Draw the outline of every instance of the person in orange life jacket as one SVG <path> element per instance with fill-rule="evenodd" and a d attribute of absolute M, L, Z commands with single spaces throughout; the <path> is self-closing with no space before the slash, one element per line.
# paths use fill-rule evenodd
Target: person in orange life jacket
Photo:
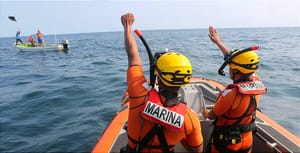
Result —
<path fill-rule="evenodd" d="M 210 141 L 210 151 L 213 152 L 232 153 L 230 152 L 248 153 L 252 152 L 252 146 L 253 142 L 252 137 L 252 132 L 255 128 L 254 119 L 255 121 L 255 113 L 259 100 L 259 95 L 266 93 L 267 90 L 259 79 L 256 73 L 258 67 L 259 59 L 258 55 L 253 51 L 243 52 L 239 53 L 240 50 L 231 51 L 221 40 L 215 28 L 210 25 L 208 35 L 212 42 L 216 44 L 222 52 L 225 60 L 228 59 L 232 59 L 228 62 L 229 66 L 230 79 L 233 79 L 233 84 L 228 85 L 226 89 L 220 94 L 214 106 L 210 111 L 206 109 L 202 112 L 203 118 L 214 119 L 214 127 Z"/>
<path fill-rule="evenodd" d="M 44 42 L 43 35 L 40 31 L 39 29 L 36 34 L 38 42 L 40 45 L 40 46 L 44 47 Z"/>
<path fill-rule="evenodd" d="M 175 52 L 168 52 L 155 55 L 155 71 L 158 87 L 158 91 L 154 88 L 148 89 L 144 86 L 148 84 L 146 79 L 142 70 L 142 62 L 139 53 L 136 41 L 133 35 L 132 26 L 135 20 L 133 13 L 127 13 L 121 16 L 121 20 L 124 30 L 125 46 L 128 58 L 127 82 L 129 99 L 129 112 L 127 128 L 128 141 L 127 145 L 120 150 L 122 153 L 131 152 L 174 152 L 174 147 L 177 143 L 181 142 L 186 149 L 191 152 L 203 152 L 203 139 L 201 131 L 200 121 L 194 112 L 187 108 L 186 104 L 179 99 L 177 94 L 180 86 L 188 84 L 192 74 L 192 67 L 189 60 L 182 54 Z"/>

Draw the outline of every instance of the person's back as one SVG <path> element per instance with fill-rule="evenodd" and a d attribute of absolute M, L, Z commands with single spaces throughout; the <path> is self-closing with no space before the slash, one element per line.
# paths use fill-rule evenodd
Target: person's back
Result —
<path fill-rule="evenodd" d="M 214 124 L 214 128 L 212 133 L 210 142 L 211 152 L 235 152 L 248 153 L 252 152 L 252 148 L 253 140 L 252 131 L 255 130 L 255 115 L 260 95 L 266 93 L 267 90 L 257 76 L 256 72 L 258 68 L 259 60 L 259 56 L 252 50 L 258 47 L 243 49 L 245 50 L 235 50 L 231 51 L 220 39 L 216 31 L 213 27 L 209 27 L 209 37 L 221 50 L 224 56 L 224 62 L 219 70 L 219 74 L 225 75 L 223 71 L 226 65 L 229 65 L 229 69 L 230 79 L 232 79 L 233 83 L 228 85 L 225 90 L 221 92 L 211 111 L 205 110 L 202 112 L 203 118 L 215 119 Z"/>
<path fill-rule="evenodd" d="M 137 72 L 141 72 L 139 66 L 134 66 L 128 70 L 129 75 L 128 76 L 128 93 L 133 96 L 130 100 L 130 111 L 128 121 L 128 126 L 127 130 L 129 139 L 128 144 L 130 148 L 136 148 L 137 143 L 139 137 L 144 138 L 147 133 L 155 126 L 155 123 L 145 119 L 141 118 L 140 114 L 141 112 L 141 108 L 145 102 L 146 97 L 144 96 L 148 93 L 147 89 L 142 86 L 141 87 L 139 83 L 135 84 L 129 82 L 138 82 L 143 83 L 141 82 L 147 83 L 145 77 L 137 77 L 143 74 L 137 75 L 136 71 Z M 194 112 L 190 111 L 192 110 L 188 108 L 184 116 L 184 121 L 183 125 L 184 129 L 180 131 L 176 131 L 169 128 L 163 128 L 164 133 L 166 140 L 167 145 L 168 144 L 169 148 L 172 148 L 178 143 L 182 140 L 187 141 L 190 146 L 194 146 L 195 148 L 200 147 L 202 141 L 202 137 L 200 124 L 199 119 Z M 148 144 L 150 147 L 143 148 L 142 152 L 163 152 L 159 146 L 161 145 L 158 137 L 156 135 Z M 162 115 L 157 112 L 156 116 Z M 165 120 L 169 119 L 166 114 Z M 133 98 L 136 96 L 141 98 Z M 188 141 L 183 139 L 188 138 Z M 135 76 L 131 74 L 136 74 Z M 166 99 L 164 97 L 163 101 Z"/>
<path fill-rule="evenodd" d="M 134 21 L 134 16 L 130 13 L 122 15 L 121 19 L 124 29 L 125 44 L 128 57 L 127 84 L 130 104 L 129 105 L 129 111 L 127 131 L 128 139 L 128 143 L 126 147 L 122 148 L 121 152 L 174 152 L 174 145 L 181 142 L 189 151 L 198 152 L 202 152 L 203 148 L 203 138 L 202 138 L 200 122 L 198 118 L 187 106 L 183 101 L 177 97 L 178 91 L 181 86 L 188 83 L 192 73 L 192 67 L 187 58 L 182 54 L 174 52 L 168 52 L 155 57 L 155 75 L 157 78 L 158 89 L 154 88 L 149 89 L 144 86 L 148 84 L 143 72 L 141 59 L 139 56 L 137 45 L 132 33 L 132 25 Z M 182 65 L 178 65 L 178 63 L 185 63 Z M 171 77 L 163 74 L 169 74 Z M 174 65 L 170 64 L 171 61 Z"/>

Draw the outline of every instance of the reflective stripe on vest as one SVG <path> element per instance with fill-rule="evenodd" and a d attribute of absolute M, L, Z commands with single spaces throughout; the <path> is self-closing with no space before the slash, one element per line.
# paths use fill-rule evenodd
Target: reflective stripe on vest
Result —
<path fill-rule="evenodd" d="M 228 85 L 227 89 L 232 89 L 230 88 L 238 87 L 238 91 L 243 94 L 254 95 L 258 95 L 263 94 L 267 92 L 267 88 L 265 87 L 261 81 L 250 81 L 246 82 L 242 82 Z"/>

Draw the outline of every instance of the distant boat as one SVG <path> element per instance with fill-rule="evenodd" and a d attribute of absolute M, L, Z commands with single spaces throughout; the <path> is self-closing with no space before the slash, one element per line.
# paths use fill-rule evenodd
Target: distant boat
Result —
<path fill-rule="evenodd" d="M 69 49 L 69 41 L 67 40 L 65 40 L 61 43 L 45 44 L 44 46 L 36 45 L 34 46 L 30 43 L 18 44 L 14 44 L 14 48 L 15 47 L 21 51 L 65 51 Z"/>

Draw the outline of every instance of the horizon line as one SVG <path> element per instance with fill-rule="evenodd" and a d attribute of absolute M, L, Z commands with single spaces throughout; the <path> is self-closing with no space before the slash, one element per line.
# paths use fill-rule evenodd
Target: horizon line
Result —
<path fill-rule="evenodd" d="M 260 29 L 267 28 L 300 28 L 300 26 L 270 26 L 262 27 L 264 26 L 260 26 L 256 27 L 219 27 L 216 29 L 247 29 L 262 28 Z M 48 34 L 44 34 L 45 36 L 58 35 L 66 35 L 83 34 L 100 33 L 120 32 L 123 32 L 123 30 L 112 30 L 110 31 L 99 31 L 83 32 L 65 33 L 58 33 Z M 144 31 L 158 31 L 175 30 L 193 30 L 204 29 L 208 29 L 208 27 L 206 28 L 172 28 L 166 29 L 162 28 L 152 29 L 147 29 L 138 28 L 141 29 Z M 0 36 L 0 38 L 9 38 L 14 37 L 16 36 Z M 29 36 L 30 34 L 28 35 L 22 35 L 25 36 Z"/>

